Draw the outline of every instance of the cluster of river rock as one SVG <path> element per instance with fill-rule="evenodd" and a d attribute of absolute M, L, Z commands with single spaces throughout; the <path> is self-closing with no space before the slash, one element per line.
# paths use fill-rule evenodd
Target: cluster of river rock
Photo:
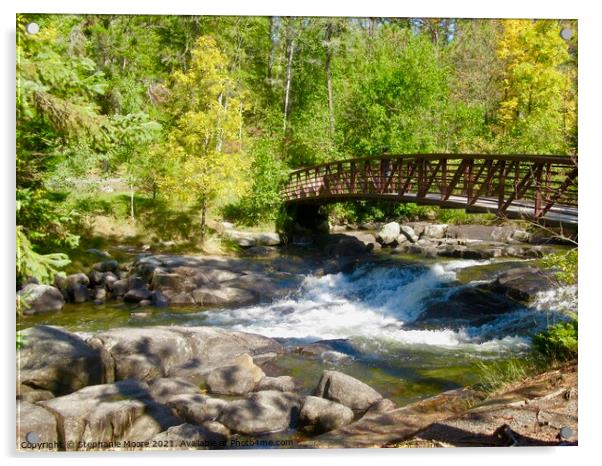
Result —
<path fill-rule="evenodd" d="M 313 434 L 323 433 L 341 427 L 361 418 L 396 409 L 396 405 L 362 382 L 338 371 L 325 371 L 317 382 L 314 394 L 309 396 L 299 393 L 296 381 L 289 376 L 266 376 L 261 366 L 286 350 L 279 342 L 263 336 L 208 327 L 187 327 L 119 328 L 91 335 L 79 335 L 54 326 L 37 326 L 22 331 L 23 344 L 18 357 L 18 448 L 76 450 L 112 448 L 200 448 L 227 448 L 232 437 L 259 436 L 294 428 Z"/>

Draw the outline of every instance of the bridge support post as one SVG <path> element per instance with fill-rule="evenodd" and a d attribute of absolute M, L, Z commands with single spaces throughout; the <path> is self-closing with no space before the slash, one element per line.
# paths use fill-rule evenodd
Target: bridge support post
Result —
<path fill-rule="evenodd" d="M 291 204 L 284 204 L 281 210 L 277 226 L 278 231 L 290 242 L 296 237 L 310 236 L 316 234 L 325 234 L 329 233 L 328 213 L 326 207 L 318 204 L 307 203 Z"/>

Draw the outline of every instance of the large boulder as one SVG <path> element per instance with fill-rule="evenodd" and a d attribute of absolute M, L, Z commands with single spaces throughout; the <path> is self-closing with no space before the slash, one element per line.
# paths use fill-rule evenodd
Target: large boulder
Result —
<path fill-rule="evenodd" d="M 366 384 L 346 374 L 337 371 L 325 370 L 322 375 L 314 394 L 317 396 L 341 403 L 355 411 L 362 412 L 366 411 L 371 405 L 382 399 L 382 395 Z"/>
<path fill-rule="evenodd" d="M 271 352 L 282 353 L 283 349 L 281 344 L 269 338 L 244 332 L 230 331 L 213 327 L 195 327 L 159 326 L 150 328 L 117 328 L 96 334 L 87 340 L 97 348 L 101 348 L 108 354 L 107 365 L 112 364 L 106 371 L 114 375 L 115 381 L 131 378 L 143 380 L 165 377 L 182 377 L 188 380 L 204 381 L 205 377 L 211 370 L 232 364 L 236 357 L 246 353 L 252 355 Z"/>
<path fill-rule="evenodd" d="M 56 288 L 52 286 L 31 283 L 25 286 L 17 293 L 17 308 L 25 315 L 30 315 L 40 313 L 56 311 L 62 309 L 65 303 L 64 295 Z"/>
<path fill-rule="evenodd" d="M 440 239 L 445 237 L 447 232 L 448 226 L 447 224 L 429 224 L 425 226 L 423 235 L 428 238 L 433 239 Z"/>
<path fill-rule="evenodd" d="M 200 394 L 201 392 L 200 388 L 196 385 L 186 380 L 178 378 L 162 378 L 158 379 L 153 379 L 148 382 L 151 397 L 162 404 L 175 397 L 183 395 L 193 395 Z"/>
<path fill-rule="evenodd" d="M 313 396 L 307 396 L 304 401 L 303 405 L 300 412 L 299 424 L 312 426 L 317 433 L 326 432 L 341 427 L 350 423 L 354 417 L 353 411 L 349 408 L 339 403 L 322 398 Z"/>
<path fill-rule="evenodd" d="M 153 297 L 151 291 L 144 287 L 136 288 L 131 289 L 125 293 L 124 298 L 123 298 L 125 302 L 138 303 L 144 300 L 149 300 Z"/>
<path fill-rule="evenodd" d="M 224 407 L 219 417 L 218 421 L 233 431 L 248 435 L 257 435 L 282 431 L 294 425 L 297 421 L 301 402 L 299 396 L 291 392 L 268 391 L 261 391 L 250 394 L 246 399 L 232 401 Z"/>
<path fill-rule="evenodd" d="M 499 275 L 493 284 L 493 289 L 497 292 L 502 293 L 511 298 L 519 301 L 526 302 L 531 301 L 540 292 L 549 290 L 559 286 L 557 278 L 551 273 L 532 267 L 522 267 L 503 272 Z"/>
<path fill-rule="evenodd" d="M 58 450 L 58 436 L 57 423 L 53 414 L 49 411 L 38 405 L 25 401 L 19 401 L 16 408 L 17 414 L 17 428 L 16 437 L 17 443 L 16 448 L 19 450 L 32 450 L 36 451 L 43 450 Z"/>
<path fill-rule="evenodd" d="M 284 392 L 291 392 L 295 390 L 295 383 L 292 377 L 288 376 L 271 377 L 263 377 L 255 387 L 255 391 L 270 390 L 276 390 Z"/>
<path fill-rule="evenodd" d="M 248 290 L 231 286 L 221 286 L 217 287 L 202 287 L 195 289 L 192 293 L 195 303 L 204 306 L 243 306 L 257 303 L 258 299 L 257 295 Z"/>
<path fill-rule="evenodd" d="M 228 402 L 224 400 L 199 394 L 183 394 L 169 398 L 166 403 L 177 416 L 186 421 L 195 424 L 202 424 L 203 422 L 216 420 Z"/>
<path fill-rule="evenodd" d="M 209 373 L 206 383 L 211 393 L 226 395 L 241 395 L 252 391 L 260 380 L 265 377 L 264 371 L 253 363 L 252 357 L 247 354 L 243 354 L 236 358 L 231 365 L 216 369 Z"/>
<path fill-rule="evenodd" d="M 401 225 L 400 228 L 400 233 L 404 235 L 409 241 L 413 243 L 417 242 L 419 238 L 418 235 L 411 226 L 407 225 Z"/>
<path fill-rule="evenodd" d="M 182 424 L 177 426 L 173 426 L 153 437 L 151 443 L 151 447 L 163 450 L 168 449 L 184 450 L 189 449 L 195 450 L 202 449 L 212 449 L 224 448 L 226 445 L 227 436 L 224 431 L 228 432 L 225 428 L 221 431 L 215 428 L 215 423 L 207 425 L 202 425 Z"/>
<path fill-rule="evenodd" d="M 148 441 L 156 435 L 170 427 L 181 423 L 166 406 L 160 404 L 151 399 L 148 385 L 143 382 L 128 380 L 110 384 L 89 386 L 71 394 L 39 403 L 39 405 L 53 413 L 57 419 L 60 438 L 67 450 L 78 450 L 91 448 L 81 447 L 80 442 L 111 442 L 120 441 L 143 442 Z"/>
<path fill-rule="evenodd" d="M 21 331 L 22 345 L 18 352 L 18 376 L 20 383 L 38 389 L 47 390 L 57 395 L 69 393 L 91 384 L 97 384 L 103 382 L 103 371 L 100 351 L 90 346 L 78 336 L 59 327 L 43 326 L 37 326 Z"/>
<path fill-rule="evenodd" d="M 279 234 L 274 232 L 266 232 L 262 233 L 258 233 L 255 235 L 256 245 L 259 246 L 276 246 L 281 244 L 281 238 Z"/>
<path fill-rule="evenodd" d="M 377 236 L 377 239 L 381 244 L 386 245 L 393 244 L 396 240 L 400 233 L 400 227 L 399 223 L 395 222 L 390 222 L 382 227 Z"/>

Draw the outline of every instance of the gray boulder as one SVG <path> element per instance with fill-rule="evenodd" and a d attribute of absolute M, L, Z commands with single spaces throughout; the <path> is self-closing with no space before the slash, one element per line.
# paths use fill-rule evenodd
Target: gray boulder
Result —
<path fill-rule="evenodd" d="M 447 232 L 448 226 L 447 224 L 429 224 L 425 226 L 423 235 L 428 238 L 435 239 L 440 239 L 445 237 Z"/>
<path fill-rule="evenodd" d="M 101 272 L 111 272 L 115 273 L 118 272 L 119 268 L 119 263 L 115 260 L 107 260 L 105 261 L 104 261 L 94 265 L 95 269 Z"/>
<path fill-rule="evenodd" d="M 56 395 L 72 392 L 88 385 L 101 383 L 103 379 L 103 370 L 100 352 L 90 346 L 77 335 L 70 333 L 59 327 L 43 326 L 37 326 L 21 331 L 23 343 L 18 353 L 19 369 L 18 374 L 20 383 L 35 388 L 50 391 Z"/>
<path fill-rule="evenodd" d="M 253 390 L 257 384 L 265 375 L 261 369 L 253 363 L 252 357 L 247 354 L 243 354 L 236 358 L 231 365 L 216 369 L 209 373 L 206 383 L 211 393 L 227 395 L 240 395 L 245 394 Z"/>
<path fill-rule="evenodd" d="M 284 392 L 291 392 L 295 390 L 295 384 L 293 378 L 289 376 L 269 377 L 266 376 L 261 379 L 255 387 L 255 391 L 270 390 L 276 390 Z"/>
<path fill-rule="evenodd" d="M 226 446 L 227 435 L 224 433 L 228 431 L 222 425 L 223 429 L 216 428 L 217 423 L 213 423 L 206 426 L 202 425 L 182 424 L 177 426 L 173 426 L 153 437 L 151 443 L 151 448 L 157 448 L 162 450 L 169 449 L 183 450 L 188 449 L 196 450 L 201 449 L 218 448 L 222 448 Z"/>
<path fill-rule="evenodd" d="M 17 414 L 17 419 L 16 446 L 17 450 L 26 451 L 30 450 L 39 451 L 58 450 L 55 443 L 59 441 L 58 436 L 57 423 L 53 414 L 42 407 L 27 401 L 19 401 L 16 408 Z"/>
<path fill-rule="evenodd" d="M 144 287 L 145 288 L 135 288 L 131 289 L 125 293 L 124 297 L 124 301 L 132 303 L 138 303 L 144 300 L 150 300 L 152 296 L 151 291 Z"/>
<path fill-rule="evenodd" d="M 390 222 L 382 227 L 377 236 L 377 240 L 382 244 L 386 245 L 393 244 L 396 240 L 400 233 L 400 227 L 399 223 L 395 222 Z"/>
<path fill-rule="evenodd" d="M 60 438 L 67 450 L 79 450 L 79 442 L 95 442 L 128 441 L 144 442 L 170 427 L 181 423 L 166 406 L 159 404 L 150 398 L 148 386 L 143 382 L 128 380 L 110 384 L 89 386 L 71 394 L 39 403 L 39 405 L 53 413 L 57 419 Z"/>
<path fill-rule="evenodd" d="M 165 377 L 179 377 L 198 382 L 205 380 L 206 375 L 214 369 L 232 364 L 236 357 L 246 353 L 252 355 L 273 352 L 280 353 L 284 351 L 282 345 L 269 338 L 253 334 L 226 330 L 213 327 L 196 327 L 158 326 L 149 328 L 118 328 L 99 333 L 87 340 L 97 348 L 101 348 L 107 355 L 107 372 L 117 380 L 132 378 L 140 380 L 148 380 Z"/>
<path fill-rule="evenodd" d="M 419 238 L 418 236 L 412 227 L 407 225 L 401 225 L 400 227 L 400 231 L 409 241 L 413 243 L 417 242 Z"/>
<path fill-rule="evenodd" d="M 307 396 L 304 401 L 302 408 L 301 408 L 299 421 L 303 425 L 313 426 L 316 432 L 326 432 L 341 427 L 350 423 L 354 417 L 353 411 L 349 408 L 341 404 L 318 397 L 312 396 Z"/>
<path fill-rule="evenodd" d="M 177 416 L 186 421 L 195 424 L 202 424 L 203 422 L 215 420 L 219 416 L 223 409 L 228 403 L 227 401 L 198 394 L 183 394 L 169 398 L 166 403 Z"/>
<path fill-rule="evenodd" d="M 266 232 L 262 233 L 255 234 L 255 242 L 257 246 L 276 246 L 281 244 L 281 238 L 279 234 L 274 232 Z"/>
<path fill-rule="evenodd" d="M 294 393 L 274 391 L 261 391 L 250 394 L 246 399 L 232 401 L 224 407 L 219 417 L 218 421 L 233 431 L 248 435 L 254 435 L 278 432 L 286 429 L 297 421 L 300 404 L 300 397 Z"/>
<path fill-rule="evenodd" d="M 173 398 L 182 395 L 193 395 L 200 394 L 201 392 L 198 386 L 186 380 L 178 378 L 161 378 L 159 379 L 153 379 L 148 382 L 151 397 L 155 400 L 161 403 L 164 403 Z"/>
<path fill-rule="evenodd" d="M 501 273 L 496 279 L 492 286 L 493 290 L 518 301 L 528 302 L 534 298 L 540 292 L 555 288 L 559 285 L 558 281 L 554 274 L 531 267 L 520 267 Z"/>
<path fill-rule="evenodd" d="M 151 303 L 156 307 L 160 307 L 160 308 L 169 306 L 169 300 L 161 291 L 157 290 L 152 292 L 151 297 Z"/>
<path fill-rule="evenodd" d="M 120 279 L 115 281 L 110 285 L 107 282 L 107 287 L 110 289 L 113 296 L 122 296 L 126 294 L 129 289 L 128 279 Z"/>
<path fill-rule="evenodd" d="M 48 285 L 32 284 L 28 284 L 17 293 L 17 308 L 25 315 L 30 315 L 40 313 L 56 311 L 62 309 L 65 303 L 63 295 L 57 288 Z"/>
<path fill-rule="evenodd" d="M 217 288 L 207 287 L 198 288 L 191 293 L 195 303 L 204 306 L 221 306 L 225 305 L 234 306 L 243 306 L 257 303 L 258 301 L 257 295 L 248 290 L 230 286 L 221 286 Z"/>
<path fill-rule="evenodd" d="M 340 403 L 350 408 L 355 411 L 361 412 L 365 411 L 373 404 L 382 399 L 382 395 L 366 384 L 350 376 L 340 372 L 327 370 L 323 372 L 321 378 L 315 391 L 315 395 Z"/>
<path fill-rule="evenodd" d="M 82 284 L 73 284 L 68 287 L 68 293 L 70 298 L 73 302 L 78 304 L 83 303 L 89 300 L 91 296 L 89 290 L 86 285 Z"/>

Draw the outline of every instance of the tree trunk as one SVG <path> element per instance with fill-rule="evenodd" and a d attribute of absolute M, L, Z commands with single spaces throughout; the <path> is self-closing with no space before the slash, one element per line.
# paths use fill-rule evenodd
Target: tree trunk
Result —
<path fill-rule="evenodd" d="M 268 66 L 267 73 L 268 83 L 271 89 L 272 85 L 273 73 L 273 68 L 275 56 L 276 44 L 276 24 L 275 17 L 270 16 L 270 26 L 269 30 L 271 47 L 270 48 L 270 52 L 268 60 Z"/>
<path fill-rule="evenodd" d="M 132 220 L 135 220 L 134 201 L 134 188 L 133 184 L 130 184 L 130 216 Z"/>
<path fill-rule="evenodd" d="M 330 42 L 332 34 L 332 25 L 329 23 L 326 28 L 325 38 L 326 46 L 326 53 L 325 64 L 327 84 L 328 101 L 329 117 L 329 121 L 330 137 L 334 136 L 335 129 L 335 125 L 334 106 L 333 98 L 332 79 L 331 69 L 332 51 Z"/>
<path fill-rule="evenodd" d="M 289 111 L 289 104 L 290 92 L 292 73 L 292 64 L 294 52 L 295 42 L 294 38 L 290 40 L 289 49 L 289 53 L 287 62 L 286 81 L 285 94 L 284 111 L 283 132 L 286 134 L 288 115 Z"/>
<path fill-rule="evenodd" d="M 201 202 L 200 207 L 201 211 L 200 228 L 200 239 L 201 245 L 204 245 L 206 237 L 206 219 L 207 203 L 206 199 L 202 199 Z"/>

